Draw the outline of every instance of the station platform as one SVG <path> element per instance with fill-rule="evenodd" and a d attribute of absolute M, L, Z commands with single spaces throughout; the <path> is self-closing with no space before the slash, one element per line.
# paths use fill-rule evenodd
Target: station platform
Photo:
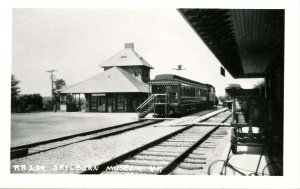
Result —
<path fill-rule="evenodd" d="M 270 156 L 267 154 L 266 150 L 261 154 L 263 149 L 260 147 L 238 146 L 238 150 L 237 154 L 230 153 L 229 160 L 229 164 L 235 168 L 228 166 L 226 168 L 226 175 L 231 176 L 275 176 L 276 174 L 273 164 L 270 163 L 274 160 L 275 164 L 282 175 L 283 173 L 283 165 L 282 160 L 272 157 L 272 161 Z M 226 160 L 230 149 L 231 143 L 230 141 L 227 141 L 226 147 L 224 149 L 222 155 L 217 160 Z M 219 175 L 222 169 L 223 162 L 217 166 L 213 168 L 214 175 Z"/>
<path fill-rule="evenodd" d="M 157 126 L 182 126 L 199 123 L 200 122 L 205 120 L 211 117 L 227 110 L 227 108 L 220 108 L 218 109 L 204 110 L 196 113 L 179 118 L 158 118 L 159 119 L 164 119 L 167 121 L 157 124 Z M 157 119 L 157 118 L 150 117 L 143 118 L 146 119 Z"/>

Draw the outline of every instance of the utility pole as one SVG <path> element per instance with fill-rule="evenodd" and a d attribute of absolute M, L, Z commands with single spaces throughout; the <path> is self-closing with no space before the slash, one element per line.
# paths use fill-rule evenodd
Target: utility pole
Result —
<path fill-rule="evenodd" d="M 53 89 L 54 75 L 53 73 L 57 71 L 58 70 L 51 69 L 53 70 L 47 70 L 46 72 L 50 73 L 51 87 L 51 93 L 52 97 L 51 95 L 52 99 L 52 110 L 54 108 L 53 104 L 54 106 L 53 101 L 54 103 Z"/>

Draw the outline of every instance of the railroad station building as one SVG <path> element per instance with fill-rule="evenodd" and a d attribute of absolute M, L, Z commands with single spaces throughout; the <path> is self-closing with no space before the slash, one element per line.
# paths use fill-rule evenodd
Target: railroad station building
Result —
<path fill-rule="evenodd" d="M 88 79 L 66 88 L 60 91 L 61 97 L 60 111 L 80 111 L 82 106 L 81 94 L 84 94 L 85 99 L 84 106 L 85 104 L 84 110 L 91 112 L 135 112 L 137 108 L 148 96 L 148 83 L 150 80 L 150 69 L 154 68 L 134 50 L 134 43 L 125 43 L 125 48 L 100 65 L 101 68 L 104 68 L 104 71 Z M 71 96 L 74 98 L 69 98 Z"/>

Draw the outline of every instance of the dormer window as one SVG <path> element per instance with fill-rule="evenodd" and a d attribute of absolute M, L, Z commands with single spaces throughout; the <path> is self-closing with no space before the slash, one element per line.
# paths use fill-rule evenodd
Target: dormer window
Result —
<path fill-rule="evenodd" d="M 121 56 L 121 60 L 123 58 L 127 58 L 127 56 Z"/>

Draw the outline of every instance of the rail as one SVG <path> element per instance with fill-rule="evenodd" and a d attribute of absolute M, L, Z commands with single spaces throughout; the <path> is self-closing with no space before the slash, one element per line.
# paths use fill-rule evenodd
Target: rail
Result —
<path fill-rule="evenodd" d="M 201 145 L 206 145 L 206 148 L 210 148 L 211 141 L 207 144 L 204 143 L 215 131 L 219 129 L 219 126 L 216 126 L 211 129 L 204 129 L 204 127 L 195 127 L 193 124 L 186 127 L 180 129 L 147 144 L 143 146 L 137 148 L 131 151 L 121 155 L 106 162 L 97 166 L 94 170 L 88 170 L 81 173 L 82 174 L 100 174 L 104 173 L 113 174 L 118 172 L 119 174 L 123 172 L 126 174 L 131 172 L 138 174 L 155 174 L 162 175 L 171 174 L 181 163 L 185 163 L 185 159 L 197 148 Z M 184 148 L 178 151 L 178 149 L 174 151 L 174 147 L 171 152 L 169 151 L 171 155 L 165 155 L 170 160 L 163 160 L 164 153 L 159 152 L 163 149 L 156 151 L 152 149 L 156 147 L 159 148 L 168 148 L 175 145 L 161 144 L 164 142 L 168 143 L 168 141 L 172 143 L 181 142 L 185 143 Z M 182 134 L 189 129 L 191 133 L 193 128 L 195 132 L 199 131 L 203 132 L 203 136 L 200 136 L 200 138 L 192 139 L 189 138 L 194 135 L 192 134 L 188 134 L 183 140 L 182 137 L 186 134 Z M 141 164 L 141 159 L 134 156 L 142 156 L 146 154 L 151 154 L 156 157 L 150 164 L 144 161 L 151 161 L 151 159 L 144 159 L 142 160 L 144 164 Z M 134 170 L 135 169 L 130 170 L 130 168 L 126 170 L 118 169 L 124 166 L 133 167 L 145 166 L 145 169 L 141 170 L 138 169 Z M 148 166 L 153 167 L 153 170 L 146 171 Z M 205 161 L 207 157 L 199 157 L 200 161 L 204 160 Z M 162 161 L 156 158 L 158 157 L 162 157 Z M 176 139 L 175 139 L 176 136 L 181 138 Z M 158 162 L 164 162 L 163 165 Z M 174 153 L 179 154 L 174 156 Z"/>
<path fill-rule="evenodd" d="M 128 158 L 132 157 L 142 151 L 157 145 L 162 142 L 175 136 L 180 133 L 184 132 L 185 131 L 195 126 L 191 124 L 192 125 L 187 126 L 173 132 L 155 140 L 135 149 L 117 157 L 110 160 L 95 167 L 98 167 L 94 170 L 88 170 L 81 173 L 82 174 L 100 174 L 106 170 L 109 166 L 114 166 L 119 163 L 123 161 Z"/>
<path fill-rule="evenodd" d="M 70 145 L 76 143 L 87 141 L 87 140 L 98 139 L 115 135 L 132 130 L 150 125 L 156 123 L 160 122 L 163 120 L 158 120 L 146 121 L 142 120 L 144 121 L 136 121 L 123 124 L 96 130 L 81 133 L 53 139 L 48 140 L 29 144 L 13 147 L 11 149 L 11 160 L 13 159 L 20 158 L 32 155 L 43 152 Z"/>

